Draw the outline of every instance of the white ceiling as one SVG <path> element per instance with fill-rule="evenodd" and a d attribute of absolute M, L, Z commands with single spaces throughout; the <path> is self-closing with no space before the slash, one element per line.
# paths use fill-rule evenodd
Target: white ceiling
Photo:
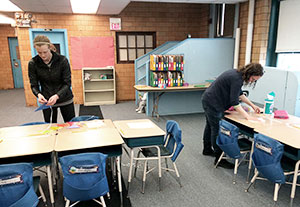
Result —
<path fill-rule="evenodd" d="M 229 4 L 247 1 L 248 0 L 101 0 L 100 5 L 98 9 L 97 14 L 108 15 L 108 14 L 112 15 L 116 15 L 120 13 L 131 1 L 142 2 L 157 2 L 180 3 L 209 3 L 213 4 L 220 3 L 229 3 Z M 57 13 L 72 13 L 70 2 L 70 0 L 9 0 L 13 3 L 26 12 Z"/>

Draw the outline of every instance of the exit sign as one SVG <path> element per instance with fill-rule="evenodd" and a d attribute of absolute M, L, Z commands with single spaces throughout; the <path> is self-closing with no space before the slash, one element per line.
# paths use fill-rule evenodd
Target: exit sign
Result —
<path fill-rule="evenodd" d="M 121 30 L 121 18 L 110 18 L 110 30 Z"/>

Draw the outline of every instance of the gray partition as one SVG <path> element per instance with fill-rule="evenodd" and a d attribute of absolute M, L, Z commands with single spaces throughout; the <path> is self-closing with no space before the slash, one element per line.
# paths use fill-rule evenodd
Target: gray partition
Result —
<path fill-rule="evenodd" d="M 280 110 L 284 110 L 288 111 L 288 113 L 293 115 L 300 116 L 300 88 L 299 84 L 300 78 L 300 72 L 282 70 L 282 69 L 271 67 L 265 67 L 265 73 L 262 78 L 258 80 L 255 88 L 253 89 L 248 87 L 244 87 L 244 89 L 249 90 L 249 99 L 260 104 L 264 104 L 264 100 L 267 98 L 267 94 L 271 92 L 275 92 L 274 107 Z"/>
<path fill-rule="evenodd" d="M 184 81 L 190 84 L 202 83 L 206 80 L 213 79 L 226 70 L 233 68 L 234 42 L 233 38 L 191 38 L 183 41 L 160 54 L 183 54 L 185 63 L 184 68 Z M 194 92 L 168 92 L 161 96 L 159 102 L 158 111 L 160 115 L 182 114 L 203 112 L 201 99 L 203 91 Z M 153 104 L 153 93 L 148 94 L 147 109 L 147 115 L 151 115 Z"/>

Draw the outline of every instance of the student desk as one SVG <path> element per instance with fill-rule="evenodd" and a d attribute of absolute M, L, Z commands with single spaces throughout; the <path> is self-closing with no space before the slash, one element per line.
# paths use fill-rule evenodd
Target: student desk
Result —
<path fill-rule="evenodd" d="M 82 126 L 79 128 L 72 128 L 66 127 L 59 129 L 55 143 L 54 150 L 62 154 L 67 154 L 83 152 L 90 151 L 95 151 L 104 153 L 110 156 L 116 157 L 118 181 L 121 203 L 122 206 L 122 191 L 121 176 L 120 157 L 122 153 L 122 145 L 124 142 L 120 135 L 114 126 L 111 120 L 92 120 L 94 121 L 82 122 L 75 122 Z"/>
<path fill-rule="evenodd" d="M 157 116 L 155 117 L 159 118 L 158 108 L 159 102 L 159 98 L 166 92 L 178 92 L 197 91 L 201 91 L 207 89 L 210 85 L 210 83 L 205 83 L 201 84 L 192 84 L 188 86 L 174 87 L 161 88 L 148 86 L 144 85 L 135 85 L 134 88 L 139 92 L 149 92 L 154 93 L 153 106 L 152 112 L 152 116 Z"/>
<path fill-rule="evenodd" d="M 234 112 L 225 116 L 226 119 L 242 125 L 246 127 L 255 132 L 263 134 L 272 138 L 284 144 L 289 147 L 290 147 L 289 151 L 285 152 L 285 155 L 297 161 L 295 165 L 295 172 L 299 171 L 300 159 L 300 118 L 295 116 L 289 115 L 289 119 L 279 119 L 273 118 L 269 115 L 261 114 L 253 115 L 260 119 L 257 121 L 249 121 L 241 117 L 238 113 Z M 291 202 L 295 195 L 297 176 L 297 174 L 295 174 L 293 179 L 293 183 L 291 193 Z"/>
<path fill-rule="evenodd" d="M 50 159 L 54 148 L 55 138 L 55 133 L 44 133 L 49 125 L 36 125 L 34 126 L 23 126 L 0 128 L 0 139 L 2 140 L 0 143 L 0 162 L 10 163 L 15 162 L 31 162 L 37 159 L 42 160 L 44 157 Z M 52 206 L 54 205 L 54 198 L 52 180 L 50 165 L 47 165 L 47 171 L 50 199 Z"/>
<path fill-rule="evenodd" d="M 139 119 L 137 120 L 131 120 L 115 121 L 113 122 L 119 132 L 123 138 L 125 142 L 130 149 L 130 164 L 128 180 L 128 193 L 129 191 L 129 186 L 132 178 L 132 174 L 133 160 L 138 160 L 138 158 L 134 157 L 134 148 L 138 147 L 147 146 L 152 146 L 162 144 L 164 138 L 165 132 L 152 122 L 151 120 L 147 119 Z M 159 166 L 160 168 L 160 164 L 159 162 Z"/>

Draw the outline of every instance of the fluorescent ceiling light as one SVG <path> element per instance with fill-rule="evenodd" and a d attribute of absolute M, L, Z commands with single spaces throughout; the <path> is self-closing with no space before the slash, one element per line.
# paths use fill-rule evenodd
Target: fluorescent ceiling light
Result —
<path fill-rule="evenodd" d="M 22 11 L 21 9 L 14 4 L 8 0 L 1 0 L 0 9 L 0 11 L 5 12 L 13 12 Z"/>
<path fill-rule="evenodd" d="M 92 14 L 96 14 L 97 11 L 101 0 L 70 0 L 73 13 L 77 13 Z"/>

